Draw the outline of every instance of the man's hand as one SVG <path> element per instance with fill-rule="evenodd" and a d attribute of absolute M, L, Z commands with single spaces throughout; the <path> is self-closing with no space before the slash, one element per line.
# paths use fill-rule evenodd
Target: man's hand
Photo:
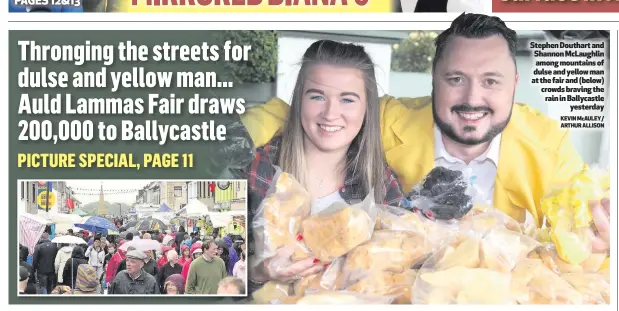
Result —
<path fill-rule="evenodd" d="M 590 201 L 589 205 L 593 218 L 594 223 L 592 227 L 594 234 L 592 241 L 592 248 L 593 252 L 601 253 L 610 251 L 610 200 L 606 198 L 599 201 Z"/>

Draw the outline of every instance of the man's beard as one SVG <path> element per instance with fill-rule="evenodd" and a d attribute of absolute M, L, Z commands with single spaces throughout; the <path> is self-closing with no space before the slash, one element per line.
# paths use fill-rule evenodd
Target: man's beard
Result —
<path fill-rule="evenodd" d="M 459 137 L 452 125 L 444 121 L 439 117 L 434 100 L 434 96 L 432 96 L 432 110 L 434 121 L 441 133 L 453 141 L 460 144 L 470 146 L 474 146 L 489 142 L 502 132 L 509 123 L 512 113 L 510 108 L 510 113 L 504 121 L 492 125 L 486 133 L 480 138 L 465 138 Z M 467 104 L 455 106 L 462 109 L 459 110 L 480 111 L 485 109 L 473 107 Z M 470 132 L 475 131 L 475 126 L 466 126 L 463 131 Z M 485 112 L 489 114 L 493 113 L 492 109 L 487 108 Z M 512 102 L 512 108 L 513 106 L 513 100 Z"/>

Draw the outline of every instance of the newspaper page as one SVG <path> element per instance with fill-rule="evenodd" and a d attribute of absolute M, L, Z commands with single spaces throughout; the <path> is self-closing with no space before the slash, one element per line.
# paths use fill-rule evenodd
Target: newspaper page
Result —
<path fill-rule="evenodd" d="M 616 305 L 617 42 L 619 5 L 609 1 L 395 0 L 9 0 L 4 74 L 8 99 L 3 119 L 8 156 L 5 172 L 7 269 L 9 309 L 44 304 L 49 310 L 70 307 L 104 308 L 141 306 L 155 309 L 184 308 L 202 304 L 250 309 L 273 305 L 352 305 L 369 309 L 376 305 L 500 305 L 508 309 L 520 305 Z"/>

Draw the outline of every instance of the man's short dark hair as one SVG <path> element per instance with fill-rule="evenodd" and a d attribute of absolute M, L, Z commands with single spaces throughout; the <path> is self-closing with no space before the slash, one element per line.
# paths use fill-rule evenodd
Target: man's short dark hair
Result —
<path fill-rule="evenodd" d="M 490 16 L 481 14 L 467 13 L 463 13 L 452 22 L 450 27 L 437 36 L 435 40 L 435 45 L 436 49 L 433 61 L 432 69 L 434 70 L 444 53 L 445 49 L 451 38 L 457 36 L 467 38 L 474 38 L 478 39 L 487 38 L 496 35 L 502 36 L 507 42 L 510 52 L 515 64 L 518 41 L 517 32 L 509 28 L 506 25 L 501 19 L 495 16 Z"/>
<path fill-rule="evenodd" d="M 215 240 L 212 238 L 206 238 L 204 242 L 201 247 L 202 251 L 205 252 L 208 248 L 209 250 L 209 245 L 213 244 L 216 245 Z"/>

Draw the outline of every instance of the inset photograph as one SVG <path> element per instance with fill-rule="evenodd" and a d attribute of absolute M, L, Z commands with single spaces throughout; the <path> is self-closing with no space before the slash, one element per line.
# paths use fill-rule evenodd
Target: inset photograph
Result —
<path fill-rule="evenodd" d="M 19 296 L 44 295 L 198 295 L 229 297 L 246 297 L 247 277 L 245 250 L 247 209 L 247 180 L 198 180 L 194 181 L 174 180 L 163 181 L 151 180 L 94 180 L 26 181 L 18 181 L 19 197 Z"/>

